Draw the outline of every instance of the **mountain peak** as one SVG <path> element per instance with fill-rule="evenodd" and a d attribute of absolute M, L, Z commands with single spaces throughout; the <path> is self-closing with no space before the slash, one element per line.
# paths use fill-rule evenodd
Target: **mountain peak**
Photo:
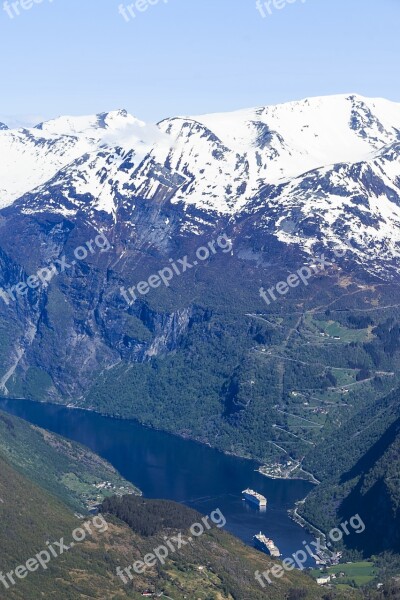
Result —
<path fill-rule="evenodd" d="M 91 115 L 81 116 L 61 116 L 41 123 L 35 126 L 35 128 L 50 134 L 57 135 L 67 135 L 91 137 L 92 136 L 97 138 L 103 136 L 102 131 L 123 129 L 131 125 L 143 126 L 146 124 L 130 114 L 124 109 L 118 110 Z"/>
<path fill-rule="evenodd" d="M 111 111 L 101 113 L 97 116 L 102 117 L 106 117 L 111 119 L 118 118 L 127 118 L 131 116 L 126 109 L 119 109 Z"/>
<path fill-rule="evenodd" d="M 335 229 L 338 238 L 351 217 L 363 235 L 385 245 L 390 231 L 388 255 L 393 256 L 392 245 L 398 243 L 400 216 L 399 174 L 397 161 L 400 125 L 400 104 L 381 99 L 365 98 L 357 94 L 342 94 L 334 96 L 316 97 L 284 104 L 216 114 L 165 119 L 158 124 L 146 124 L 122 109 L 85 116 L 66 116 L 43 123 L 35 129 L 4 132 L 0 137 L 0 149 L 4 158 L 0 168 L 0 207 L 10 206 L 19 197 L 29 211 L 46 209 L 66 214 L 77 211 L 84 200 L 85 210 L 105 212 L 114 216 L 119 202 L 140 198 L 152 203 L 168 201 L 184 207 L 184 212 L 201 211 L 203 215 L 238 215 L 245 210 L 264 210 L 270 227 L 275 220 L 279 231 L 281 217 L 295 222 L 308 233 L 308 240 L 317 239 L 316 226 L 327 239 Z M 303 225 L 309 212 L 318 217 L 318 223 Z M 292 243 L 295 238 L 284 231 L 285 242 Z M 201 217 L 189 226 L 202 227 Z"/>
<path fill-rule="evenodd" d="M 0 123 L 0 130 L 7 130 L 9 129 L 7 125 L 1 122 Z"/>

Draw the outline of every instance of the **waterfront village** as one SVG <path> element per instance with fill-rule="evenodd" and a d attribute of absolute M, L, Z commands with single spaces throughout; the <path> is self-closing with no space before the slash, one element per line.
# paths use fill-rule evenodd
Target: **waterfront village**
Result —
<path fill-rule="evenodd" d="M 275 479 L 286 479 L 293 478 L 294 471 L 296 471 L 301 466 L 301 462 L 293 460 L 289 460 L 285 463 L 272 463 L 268 465 L 264 465 L 259 467 L 258 471 L 262 474 L 268 477 Z"/>
<path fill-rule="evenodd" d="M 93 483 L 91 487 L 95 488 L 94 493 L 87 494 L 85 500 L 87 509 L 92 513 L 97 513 L 100 505 L 105 498 L 111 495 L 121 496 L 126 495 L 138 495 L 139 491 L 130 485 L 116 485 L 115 483 L 108 481 L 103 481 L 98 483 Z"/>

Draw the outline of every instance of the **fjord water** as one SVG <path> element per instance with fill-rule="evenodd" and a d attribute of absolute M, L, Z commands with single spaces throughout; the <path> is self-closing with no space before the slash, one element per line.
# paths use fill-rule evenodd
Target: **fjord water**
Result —
<path fill-rule="evenodd" d="M 305 531 L 288 517 L 287 511 L 296 501 L 304 498 L 314 485 L 298 480 L 271 480 L 254 471 L 259 466 L 256 462 L 225 455 L 204 445 L 145 427 L 136 422 L 105 417 L 93 412 L 22 400 L 0 400 L 0 409 L 22 418 L 36 425 L 82 443 L 107 460 L 128 480 L 139 487 L 146 497 L 168 499 L 183 503 L 206 515 L 218 507 L 227 519 L 226 529 L 252 546 L 252 536 L 261 531 L 273 539 L 285 558 L 303 547 L 303 541 L 312 539 Z M 255 489 L 267 497 L 268 505 L 266 512 L 261 512 L 241 500 L 241 491 L 248 487 Z"/>

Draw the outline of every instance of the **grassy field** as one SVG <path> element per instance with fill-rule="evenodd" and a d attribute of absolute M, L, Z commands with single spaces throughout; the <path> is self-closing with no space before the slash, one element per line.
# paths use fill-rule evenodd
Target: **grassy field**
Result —
<path fill-rule="evenodd" d="M 362 342 L 367 341 L 371 336 L 371 332 L 370 328 L 362 329 L 353 329 L 347 328 L 335 321 L 331 320 L 326 322 L 318 321 L 318 325 L 321 331 L 325 332 L 327 334 L 332 338 L 336 337 L 340 337 L 340 341 L 348 343 L 357 341 Z"/>
<path fill-rule="evenodd" d="M 377 575 L 377 571 L 373 562 L 365 561 L 359 562 L 345 564 L 341 564 L 328 568 L 327 571 L 330 575 L 335 574 L 337 577 L 330 582 L 343 589 L 347 586 L 351 585 L 353 581 L 357 587 L 361 587 L 367 585 L 375 579 Z M 311 572 L 311 575 L 315 578 L 321 576 L 322 572 L 316 569 Z M 339 573 L 344 573 L 345 576 L 339 577 Z"/>
<path fill-rule="evenodd" d="M 114 494 L 135 493 L 139 495 L 140 491 L 127 481 L 106 461 L 81 445 L 39 428 L 13 416 L 0 412 L 0 457 L 4 458 L 17 470 L 79 512 L 86 511 L 89 505 L 102 502 L 105 497 Z"/>

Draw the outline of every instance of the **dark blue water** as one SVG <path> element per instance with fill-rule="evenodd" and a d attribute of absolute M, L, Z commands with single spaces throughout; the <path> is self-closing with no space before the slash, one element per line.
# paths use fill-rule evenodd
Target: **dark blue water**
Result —
<path fill-rule="evenodd" d="M 23 400 L 0 400 L 0 409 L 22 418 L 34 424 L 81 443 L 109 461 L 123 476 L 141 489 L 146 497 L 168 499 L 183 503 L 206 514 L 217 508 L 221 509 L 227 521 L 226 529 L 251 546 L 253 534 L 261 532 L 273 539 L 285 558 L 303 547 L 302 540 L 311 541 L 311 537 L 288 517 L 287 510 L 293 507 L 296 500 L 303 499 L 313 486 L 305 481 L 270 480 L 254 470 L 259 466 L 255 462 L 228 456 L 203 445 L 144 427 L 136 422 L 109 418 L 90 412 Z M 241 500 L 241 491 L 249 486 L 268 498 L 267 511 L 261 512 Z"/>

